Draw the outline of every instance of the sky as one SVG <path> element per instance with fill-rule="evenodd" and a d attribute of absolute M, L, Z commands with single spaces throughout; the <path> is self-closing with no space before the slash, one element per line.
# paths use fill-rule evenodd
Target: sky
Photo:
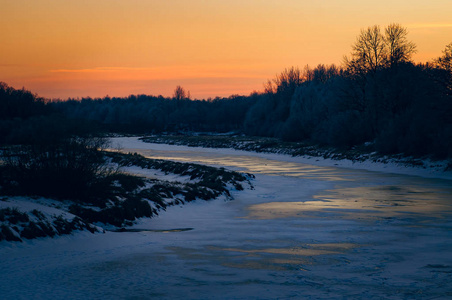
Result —
<path fill-rule="evenodd" d="M 415 43 L 418 51 L 413 57 L 416 62 L 426 62 L 440 56 L 446 45 L 452 42 L 452 0 L 382 0 L 378 1 L 344 0 L 163 0 L 0 0 L 0 80 L 16 88 L 25 88 L 45 98 L 124 96 L 132 94 L 145 94 L 171 96 L 176 86 L 180 85 L 190 92 L 193 98 L 224 97 L 234 94 L 246 95 L 263 89 L 263 83 L 285 69 L 294 66 L 302 68 L 307 65 L 314 67 L 319 64 L 341 64 L 344 56 L 350 54 L 352 45 L 362 29 L 375 25 L 385 26 L 397 22 L 409 30 L 409 39 Z"/>

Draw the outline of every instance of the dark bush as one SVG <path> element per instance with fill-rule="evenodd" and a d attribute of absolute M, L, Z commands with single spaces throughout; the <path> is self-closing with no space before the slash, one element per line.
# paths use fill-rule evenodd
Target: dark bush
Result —
<path fill-rule="evenodd" d="M 32 239 L 39 237 L 45 237 L 48 235 L 45 229 L 42 228 L 35 223 L 34 222 L 30 222 L 23 230 L 21 233 L 21 235 L 23 238 Z"/>
<path fill-rule="evenodd" d="M 56 217 L 54 221 L 53 220 L 53 224 L 57 231 L 59 235 L 66 234 L 70 234 L 75 228 L 76 230 L 75 226 L 65 219 L 60 215 L 61 216 Z"/>
<path fill-rule="evenodd" d="M 42 212 L 35 209 L 30 212 L 40 220 L 44 220 L 45 218 L 44 214 Z"/>
<path fill-rule="evenodd" d="M 31 145 L 8 148 L 4 153 L 5 161 L 4 165 L 0 167 L 2 178 L 0 178 L 4 191 L 11 194 L 33 195 L 58 198 L 79 200 L 91 197 L 91 189 L 100 178 L 109 173 L 103 155 L 100 151 L 106 144 L 105 140 L 97 138 L 71 138 L 54 144 L 44 145 Z"/>
<path fill-rule="evenodd" d="M 72 205 L 70 208 L 70 212 L 78 216 L 84 220 L 90 223 L 100 222 L 106 224 L 111 224 L 115 226 L 123 226 L 125 221 L 132 221 L 137 218 L 144 217 L 151 217 L 153 213 L 152 209 L 147 201 L 136 198 L 130 198 L 115 206 L 107 208 L 97 211 L 87 208 L 82 207 L 78 205 Z"/>
<path fill-rule="evenodd" d="M 29 216 L 25 213 L 20 212 L 17 208 L 6 208 L 4 209 L 0 209 L 0 221 L 7 221 L 11 224 L 17 224 L 21 222 L 25 222 L 29 221 Z"/>
<path fill-rule="evenodd" d="M 12 241 L 21 241 L 22 243 L 22 240 L 15 235 L 13 233 L 10 229 L 10 228 L 3 224 L 0 227 L 0 242 L 1 240 Z"/>

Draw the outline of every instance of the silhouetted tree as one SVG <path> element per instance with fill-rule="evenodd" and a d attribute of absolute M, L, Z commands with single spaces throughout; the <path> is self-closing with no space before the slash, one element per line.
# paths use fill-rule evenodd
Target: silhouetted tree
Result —
<path fill-rule="evenodd" d="M 298 67 L 292 67 L 288 69 L 286 69 L 278 75 L 277 75 L 273 81 L 276 86 L 276 92 L 293 92 L 297 86 L 298 87 L 304 80 L 303 75 L 301 71 Z"/>
<path fill-rule="evenodd" d="M 266 81 L 263 86 L 264 86 L 264 93 L 268 94 L 272 94 L 276 92 L 276 89 L 273 84 L 273 81 L 269 79 L 268 81 L 267 79 L 267 83 Z"/>
<path fill-rule="evenodd" d="M 385 42 L 387 50 L 387 60 L 390 66 L 394 66 L 400 63 L 410 61 L 411 57 L 416 51 L 416 45 L 412 42 L 407 39 L 408 32 L 406 28 L 403 27 L 399 24 L 394 23 L 387 26 L 385 30 Z"/>
<path fill-rule="evenodd" d="M 452 73 L 452 43 L 451 43 L 446 46 L 446 48 L 442 51 L 443 53 L 443 55 L 435 60 L 435 64 L 440 68 Z"/>
<path fill-rule="evenodd" d="M 407 39 L 408 30 L 397 23 L 392 23 L 385 28 L 384 34 L 382 34 L 378 25 L 371 26 L 361 32 L 352 48 L 351 58 L 345 57 L 345 64 L 349 72 L 353 74 L 366 74 L 370 72 L 374 74 L 378 70 L 387 66 L 394 66 L 404 62 L 409 62 L 412 56 L 416 51 L 416 45 Z"/>
<path fill-rule="evenodd" d="M 316 68 L 312 69 L 309 68 L 309 66 L 306 66 L 304 72 L 305 72 L 304 76 L 306 81 L 318 81 L 324 83 L 331 79 L 332 78 L 339 75 L 340 74 L 342 70 L 333 64 L 331 65 L 318 64 Z"/>
<path fill-rule="evenodd" d="M 5 82 L 0 82 L 0 120 L 14 119 L 17 118 L 22 119 L 26 119 L 33 116 L 50 113 L 51 111 L 49 107 L 45 105 L 43 97 L 41 98 L 27 90 L 23 89 L 15 89 L 9 86 Z"/>
<path fill-rule="evenodd" d="M 443 71 L 443 73 L 436 77 L 440 77 L 440 80 L 443 84 L 448 90 L 448 94 L 451 95 L 452 93 L 452 43 L 449 43 L 443 51 L 443 55 L 440 57 L 434 60 L 436 67 L 442 71 Z"/>
<path fill-rule="evenodd" d="M 190 97 L 190 91 L 186 92 L 184 88 L 179 85 L 175 88 L 173 96 L 173 98 L 177 100 L 189 99 Z"/>
<path fill-rule="evenodd" d="M 352 50 L 351 58 L 345 57 L 345 63 L 348 69 L 353 73 L 365 73 L 370 72 L 375 73 L 380 68 L 384 66 L 386 58 L 386 49 L 385 38 L 381 32 L 379 25 L 374 25 L 376 26 L 369 27 L 365 30 L 362 30 L 355 43 L 352 47 L 353 51 Z"/>
<path fill-rule="evenodd" d="M 49 196 L 63 198 L 81 199 L 89 197 L 90 186 L 100 178 L 111 173 L 101 150 L 109 145 L 104 138 L 82 137 L 74 137 L 69 139 L 56 140 L 51 143 L 45 144 L 24 145 L 6 148 L 3 154 L 3 164 L 0 169 L 0 180 L 9 192 L 30 195 Z"/>

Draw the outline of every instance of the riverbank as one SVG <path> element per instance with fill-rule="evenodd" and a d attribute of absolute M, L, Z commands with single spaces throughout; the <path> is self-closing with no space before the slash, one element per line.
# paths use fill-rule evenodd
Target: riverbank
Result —
<path fill-rule="evenodd" d="M 181 163 L 163 160 L 149 159 L 137 154 L 127 154 L 111 151 L 102 153 L 109 162 L 110 174 L 97 180 L 97 187 L 92 190 L 97 193 L 89 199 L 55 199 L 30 195 L 11 195 L 0 197 L 0 242 L 4 240 L 8 242 L 21 242 L 25 239 L 41 238 L 69 234 L 75 231 L 105 232 L 105 229 L 114 230 L 133 225 L 138 219 L 154 217 L 171 206 L 184 204 L 197 200 L 209 201 L 221 197 L 232 199 L 230 191 L 252 188 L 251 182 L 253 175 L 190 163 Z"/>
<path fill-rule="evenodd" d="M 331 166 L 343 168 L 360 169 L 373 171 L 418 176 L 432 178 L 452 179 L 452 160 L 437 160 L 427 157 L 420 158 L 408 157 L 401 155 L 382 155 L 376 152 L 369 152 L 370 146 L 365 146 L 359 147 L 349 150 L 341 150 L 330 148 L 324 148 L 303 143 L 298 143 L 282 142 L 277 139 L 234 136 L 150 136 L 139 138 L 142 142 L 161 144 L 160 150 L 164 151 L 165 145 L 173 145 L 191 148 L 213 148 L 224 153 L 230 153 L 228 150 L 255 152 L 257 156 L 266 157 L 277 157 L 286 161 L 291 161 L 315 165 L 316 166 Z M 141 147 L 139 140 L 135 141 L 133 137 L 126 138 L 120 142 L 125 143 L 131 147 Z M 122 138 L 114 138 L 114 140 Z"/>
<path fill-rule="evenodd" d="M 449 180 L 445 180 L 299 163 L 294 161 L 297 157 L 222 149 L 196 148 L 143 143 L 136 138 L 121 138 L 124 152 L 139 152 L 145 157 L 220 166 L 256 174 L 252 189 L 231 192 L 234 200 L 195 201 L 183 206 L 172 206 L 155 218 L 142 218 L 128 231 L 97 234 L 82 233 L 51 239 L 28 240 L 23 243 L 10 243 L 0 248 L 0 267 L 8 276 L 0 277 L 0 291 L 4 299 L 46 299 L 50 295 L 57 299 L 149 298 L 168 299 L 220 299 L 336 299 L 404 299 L 447 298 L 452 296 L 450 282 L 452 273 L 451 204 L 452 187 Z"/>

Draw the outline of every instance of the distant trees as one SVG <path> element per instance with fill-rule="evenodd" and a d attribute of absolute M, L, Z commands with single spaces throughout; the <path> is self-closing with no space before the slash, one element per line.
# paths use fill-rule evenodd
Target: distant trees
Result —
<path fill-rule="evenodd" d="M 244 125 L 244 132 L 251 135 L 259 135 L 280 137 L 289 140 L 297 140 L 307 137 L 305 133 L 310 131 L 301 124 L 308 124 L 300 119 L 301 114 L 294 113 L 299 105 L 293 103 L 298 100 L 297 91 L 303 90 L 303 86 L 311 82 L 321 83 L 325 83 L 340 74 L 341 70 L 337 67 L 333 65 L 327 66 L 319 64 L 316 68 L 312 69 L 308 66 L 302 69 L 294 67 L 285 70 L 276 76 L 273 80 L 269 80 L 264 86 L 265 92 L 261 97 L 250 109 L 247 113 Z"/>
<path fill-rule="evenodd" d="M 190 93 L 189 91 L 185 91 L 185 89 L 179 85 L 175 88 L 173 95 L 173 98 L 177 100 L 191 99 L 190 98 Z"/>
<path fill-rule="evenodd" d="M 244 125 L 244 129 L 247 134 L 255 135 L 274 136 L 278 136 L 285 121 L 288 117 L 290 113 L 290 101 L 297 87 L 301 85 L 306 79 L 305 73 L 297 67 L 291 67 L 276 75 L 274 79 L 267 81 L 264 85 L 265 92 L 260 98 L 250 109 L 247 113 Z"/>
<path fill-rule="evenodd" d="M 278 75 L 277 75 L 273 81 L 276 86 L 275 92 L 279 93 L 293 93 L 293 92 L 304 80 L 304 76 L 302 75 L 302 71 L 297 67 L 292 67 L 288 69 L 286 69 Z"/>
<path fill-rule="evenodd" d="M 80 121 L 88 119 L 104 130 L 110 132 L 143 134 L 184 131 L 216 131 L 221 132 L 236 131 L 242 128 L 246 113 L 250 106 L 254 104 L 261 95 L 247 97 L 243 96 L 233 96 L 226 98 L 217 98 L 210 101 L 202 100 L 190 100 L 186 98 L 165 98 L 161 96 L 141 95 L 132 95 L 125 98 L 101 98 L 95 99 L 85 98 L 79 101 L 74 100 L 54 102 L 52 106 L 69 118 Z"/>
<path fill-rule="evenodd" d="M 50 104 L 30 92 L 23 89 L 17 90 L 0 82 L 0 146 L 0 193 L 20 194 L 61 197 L 66 199 L 71 197 L 82 198 L 86 196 L 91 185 L 107 173 L 108 166 L 100 150 L 106 146 L 106 140 L 92 136 L 96 134 L 96 126 L 83 126 L 88 123 L 85 119 L 75 120 L 65 117 Z"/>
<path fill-rule="evenodd" d="M 44 102 L 44 99 L 39 97 L 24 89 L 15 89 L 9 86 L 5 82 L 0 82 L 0 120 L 15 119 L 15 118 L 24 119 L 34 116 L 44 114 L 50 113 L 50 107 L 46 106 Z"/>
<path fill-rule="evenodd" d="M 315 81 L 324 83 L 333 78 L 341 74 L 343 70 L 335 65 L 334 64 L 330 65 L 319 64 L 318 66 L 313 69 L 310 69 L 309 66 L 306 66 L 305 71 L 305 80 L 308 81 Z"/>
<path fill-rule="evenodd" d="M 16 144 L 45 143 L 76 132 L 86 122 L 81 122 L 78 124 L 66 122 L 66 119 L 58 112 L 41 98 L 27 90 L 23 89 L 15 89 L 0 81 L 0 146 L 6 144 Z M 90 130 L 94 130 L 91 126 Z"/>

